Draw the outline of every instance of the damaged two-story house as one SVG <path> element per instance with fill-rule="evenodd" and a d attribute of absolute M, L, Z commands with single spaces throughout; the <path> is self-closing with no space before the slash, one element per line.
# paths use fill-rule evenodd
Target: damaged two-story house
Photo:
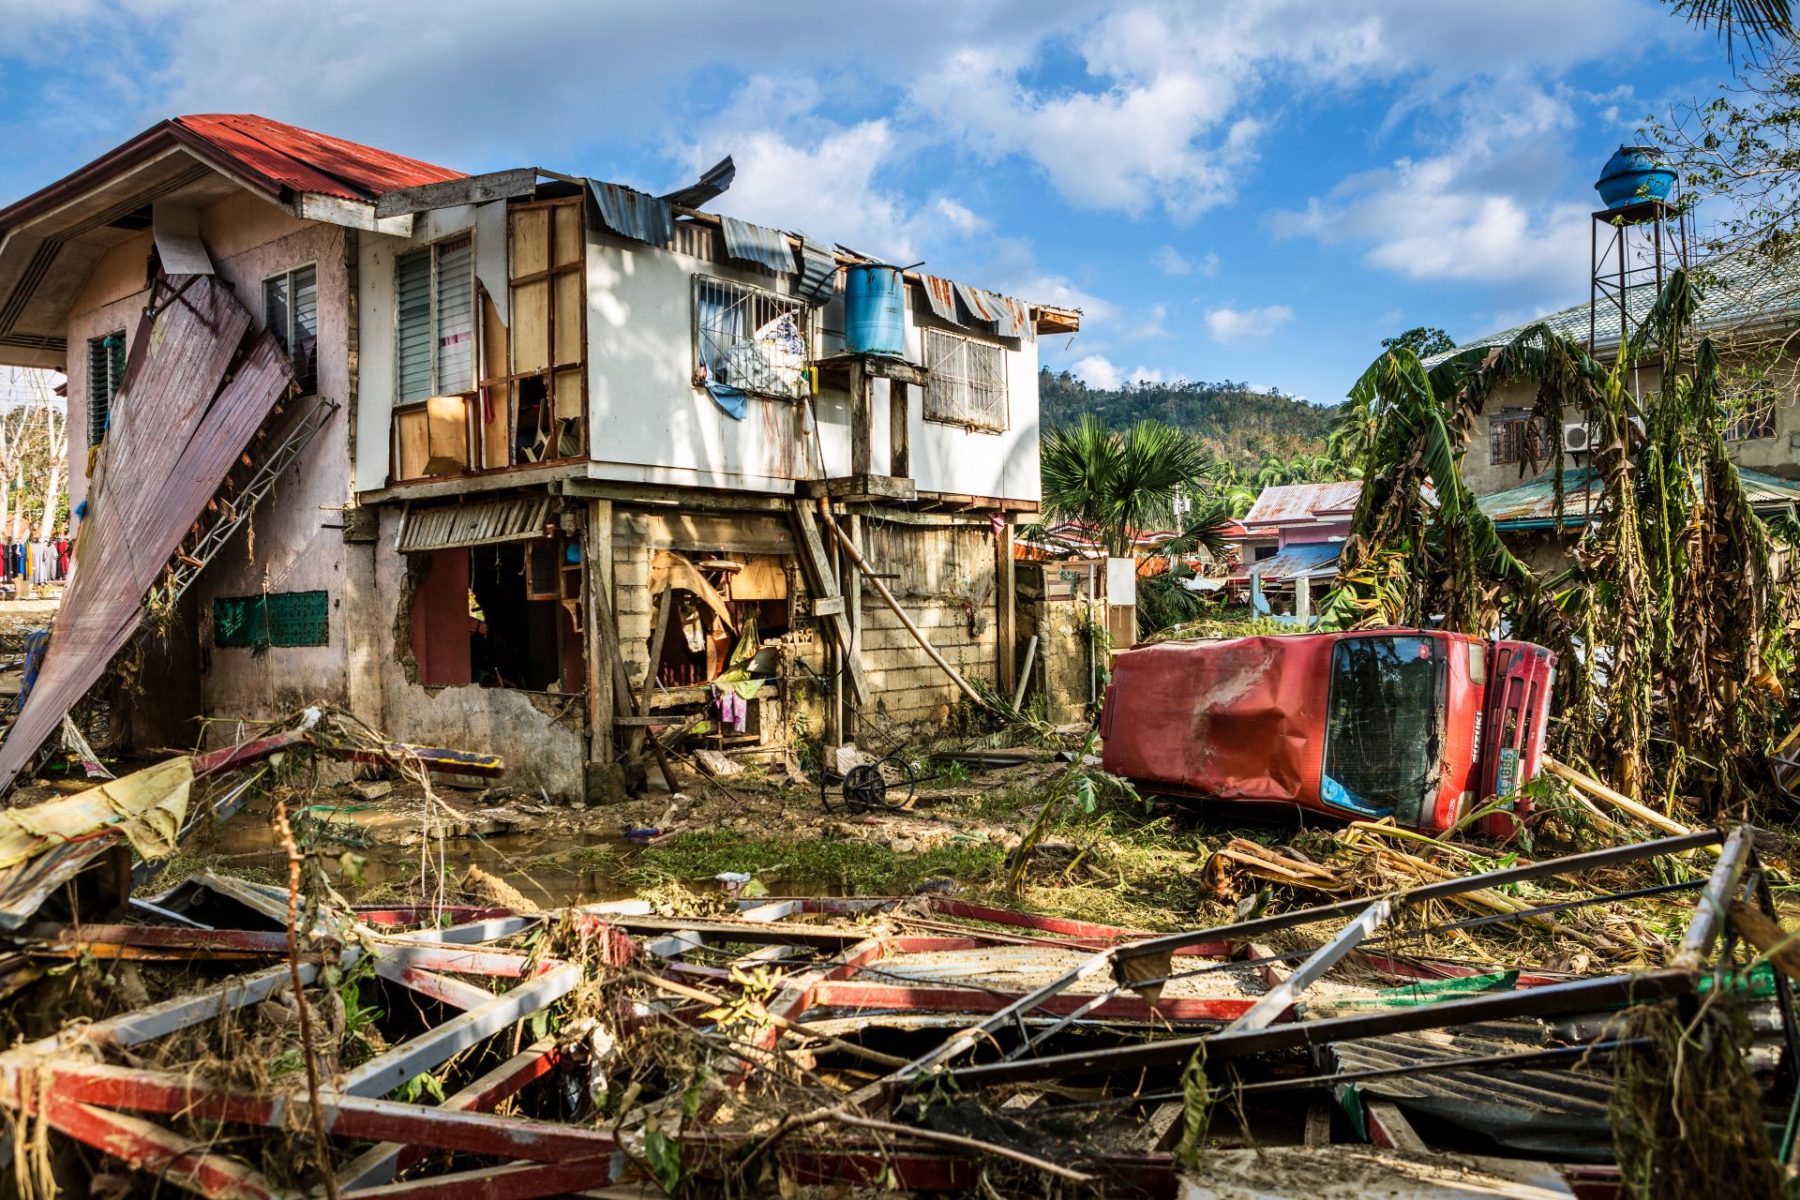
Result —
<path fill-rule="evenodd" d="M 501 754 L 516 785 L 563 797 L 613 795 L 683 730 L 713 748 L 769 750 L 944 719 L 980 682 L 1010 688 L 1015 670 L 1012 523 L 1039 508 L 1037 335 L 1075 330 L 1079 314 L 868 261 L 843 246 L 706 212 L 730 181 L 729 162 L 665 197 L 537 167 L 471 176 L 251 115 L 203 115 L 169 120 L 0 213 L 0 361 L 68 373 L 71 503 L 80 523 L 73 577 L 39 678 L 0 756 L 9 781 L 103 675 L 120 687 L 126 734 L 143 746 L 193 740 L 320 702 L 342 706 L 394 738 Z"/>

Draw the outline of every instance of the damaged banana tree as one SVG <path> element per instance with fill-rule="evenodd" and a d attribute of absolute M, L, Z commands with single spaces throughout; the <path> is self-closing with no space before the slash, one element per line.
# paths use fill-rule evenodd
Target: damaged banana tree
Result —
<path fill-rule="evenodd" d="M 1763 784 L 1793 660 L 1788 631 L 1793 601 L 1774 582 L 1771 534 L 1751 504 L 1723 438 L 1729 418 L 1715 344 L 1692 333 L 1697 288 L 1686 271 L 1676 270 L 1610 369 L 1543 324 L 1527 327 L 1508 344 L 1458 352 L 1429 369 L 1404 347 L 1382 355 L 1356 383 L 1350 402 L 1372 415 L 1362 491 L 1333 589 L 1320 606 L 1327 627 L 1436 623 L 1484 635 L 1502 628 L 1557 651 L 1560 721 L 1552 732 L 1558 757 L 1596 768 L 1634 797 L 1698 795 L 1707 813 L 1744 806 Z M 1532 418 L 1552 430 L 1579 413 L 1594 432 L 1592 509 L 1581 523 L 1566 520 L 1563 448 L 1550 438 L 1557 533 L 1574 537 L 1570 566 L 1540 577 L 1508 547 L 1464 480 L 1460 469 L 1474 426 L 1498 388 L 1519 382 L 1536 387 Z M 1631 383 L 1642 366 L 1660 367 L 1661 388 L 1637 397 Z"/>

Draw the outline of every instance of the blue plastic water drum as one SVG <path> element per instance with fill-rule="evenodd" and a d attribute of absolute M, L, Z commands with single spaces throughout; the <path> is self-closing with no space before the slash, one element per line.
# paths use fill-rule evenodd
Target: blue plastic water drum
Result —
<path fill-rule="evenodd" d="M 1622 146 L 1608 159 L 1595 186 L 1607 208 L 1619 208 L 1641 200 L 1666 200 L 1676 179 L 1676 173 L 1666 165 L 1659 150 L 1649 146 Z"/>
<path fill-rule="evenodd" d="M 905 318 L 904 285 L 901 269 L 892 265 L 864 263 L 846 267 L 846 348 L 853 352 L 903 357 L 905 353 Z"/>

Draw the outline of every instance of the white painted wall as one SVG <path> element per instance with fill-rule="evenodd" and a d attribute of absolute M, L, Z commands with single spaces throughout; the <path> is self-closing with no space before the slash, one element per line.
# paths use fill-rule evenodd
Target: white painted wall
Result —
<path fill-rule="evenodd" d="M 793 479 L 817 478 L 821 453 L 828 476 L 849 474 L 849 397 L 829 390 L 814 398 L 817 430 L 806 430 L 801 403 L 752 396 L 743 422 L 728 416 L 694 382 L 692 277 L 701 273 L 787 295 L 789 279 L 649 247 L 590 230 L 588 252 L 588 324 L 593 476 L 616 480 L 791 492 Z M 979 433 L 924 420 L 917 388 L 910 404 L 912 473 L 920 490 L 1036 501 L 1039 497 L 1037 359 L 1036 340 L 1026 339 L 1008 353 L 1010 427 L 1002 434 Z M 871 468 L 886 474 L 889 460 L 888 382 L 875 382 Z M 843 348 L 841 295 L 817 316 L 821 357 Z M 919 360 L 921 335 L 908 300 L 908 357 Z"/>

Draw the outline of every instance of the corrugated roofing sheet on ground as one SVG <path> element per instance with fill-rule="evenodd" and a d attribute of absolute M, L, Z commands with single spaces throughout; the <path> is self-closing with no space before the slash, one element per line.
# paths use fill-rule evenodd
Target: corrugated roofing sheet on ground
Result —
<path fill-rule="evenodd" d="M 726 251 L 730 258 L 762 267 L 780 274 L 791 274 L 795 269 L 794 253 L 788 235 L 783 231 L 750 223 L 730 216 L 723 216 L 722 226 Z"/>
<path fill-rule="evenodd" d="M 1361 480 L 1331 482 L 1279 485 L 1264 488 L 1250 510 L 1241 520 L 1246 527 L 1285 524 L 1318 519 L 1322 516 L 1350 516 L 1361 493 Z"/>

